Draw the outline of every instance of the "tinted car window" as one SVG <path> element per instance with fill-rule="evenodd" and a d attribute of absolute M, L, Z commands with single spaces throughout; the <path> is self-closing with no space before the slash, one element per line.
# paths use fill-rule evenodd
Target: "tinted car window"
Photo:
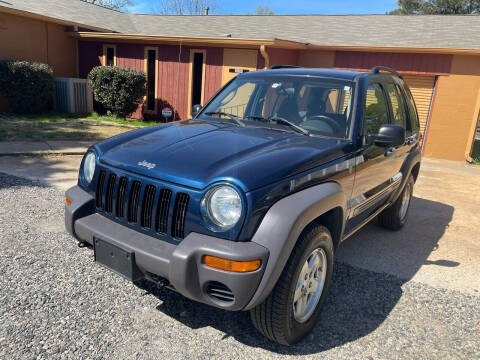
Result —
<path fill-rule="evenodd" d="M 406 117 L 405 108 L 404 104 L 403 99 L 395 83 L 390 83 L 386 85 L 386 89 L 389 97 L 392 108 L 392 116 L 391 120 L 392 124 L 403 126 L 405 129 L 406 125 Z"/>
<path fill-rule="evenodd" d="M 412 94 L 408 88 L 407 89 L 406 87 L 404 92 L 407 105 L 408 113 L 408 117 L 407 130 L 412 132 L 414 133 L 418 133 L 419 131 L 419 124 L 418 115 Z"/>
<path fill-rule="evenodd" d="M 218 111 L 232 114 L 236 116 L 241 118 L 243 117 L 250 98 L 255 88 L 255 84 L 253 83 L 247 82 L 242 84 L 237 88 L 226 96 L 219 105 Z"/>
<path fill-rule="evenodd" d="M 386 101 L 382 88 L 379 84 L 370 84 L 366 92 L 364 107 L 364 135 L 377 134 L 379 129 L 382 124 L 388 123 L 388 115 Z"/>
<path fill-rule="evenodd" d="M 207 118 L 214 118 L 237 117 L 246 126 L 267 127 L 278 128 L 284 130 L 292 130 L 292 126 L 287 126 L 274 119 L 285 119 L 315 135 L 327 136 L 338 138 L 347 138 L 349 133 L 351 118 L 351 104 L 353 97 L 353 83 L 339 80 L 299 76 L 266 76 L 238 77 L 218 94 L 205 108 L 199 116 L 200 119 Z"/>

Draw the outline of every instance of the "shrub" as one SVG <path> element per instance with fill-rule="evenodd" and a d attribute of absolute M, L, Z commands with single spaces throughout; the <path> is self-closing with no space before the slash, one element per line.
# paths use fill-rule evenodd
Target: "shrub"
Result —
<path fill-rule="evenodd" d="M 7 99 L 10 109 L 16 113 L 40 113 L 50 111 L 53 102 L 54 82 L 51 68 L 48 65 L 40 63 L 33 63 L 25 61 L 0 61 L 0 91 Z"/>
<path fill-rule="evenodd" d="M 143 102 L 143 98 L 146 94 L 146 74 L 142 71 L 134 69 L 106 66 L 100 66 L 92 69 L 88 76 L 89 83 L 94 94 L 95 100 L 102 104 L 105 110 L 109 111 L 115 115 L 121 117 L 125 117 L 135 111 L 140 103 Z"/>

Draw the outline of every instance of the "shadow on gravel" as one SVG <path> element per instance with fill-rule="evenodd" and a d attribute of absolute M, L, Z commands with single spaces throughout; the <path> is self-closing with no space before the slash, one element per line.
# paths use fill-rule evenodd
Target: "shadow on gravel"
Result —
<path fill-rule="evenodd" d="M 39 183 L 54 185 L 65 190 L 77 183 L 78 175 L 78 170 L 82 157 L 81 155 L 71 156 L 44 156 L 40 154 L 37 156 L 0 156 L 0 172 L 8 173 L 9 175 L 29 179 L 34 182 L 34 186 L 43 186 Z M 5 187 L 9 186 L 8 182 L 5 184 L 1 183 L 0 186 Z"/>
<path fill-rule="evenodd" d="M 38 181 L 29 180 L 22 178 L 10 175 L 0 172 L 0 190 L 9 188 L 14 187 L 41 187 L 45 188 L 49 187 L 49 186 Z"/>
<path fill-rule="evenodd" d="M 348 343 L 366 335 L 377 328 L 385 319 L 402 295 L 401 286 L 403 282 L 394 276 L 358 269 L 342 263 L 337 263 L 334 270 L 333 279 L 328 298 L 317 325 L 309 336 L 293 347 L 287 347 L 271 342 L 258 333 L 251 323 L 248 312 L 229 312 L 192 301 L 167 289 L 160 289 L 146 282 L 139 284 L 140 287 L 157 296 L 163 302 L 156 308 L 192 329 L 212 327 L 226 334 L 221 340 L 231 337 L 244 344 L 253 347 L 258 347 L 281 354 L 302 355 L 318 353 Z"/>
<path fill-rule="evenodd" d="M 225 334 L 222 340 L 231 337 L 244 344 L 253 347 L 259 347 L 279 354 L 302 355 L 314 354 L 331 349 L 356 340 L 369 334 L 382 324 L 402 296 L 402 286 L 423 264 L 446 266 L 454 266 L 459 265 L 445 260 L 427 262 L 428 255 L 437 248 L 437 244 L 451 220 L 454 211 L 453 207 L 437 202 L 415 198 L 408 225 L 400 232 L 389 232 L 375 226 L 370 226 L 347 241 L 354 245 L 362 247 L 364 242 L 372 258 L 396 259 L 398 255 L 410 260 L 396 264 L 401 274 L 408 275 L 403 278 L 382 272 L 376 272 L 354 267 L 343 262 L 337 262 L 334 267 L 333 278 L 328 297 L 316 327 L 310 335 L 295 346 L 287 347 L 271 342 L 258 333 L 251 324 L 248 312 L 229 312 L 191 301 L 178 294 L 166 289 L 160 289 L 148 282 L 140 282 L 140 287 L 158 297 L 163 302 L 156 308 L 192 329 L 207 327 L 216 328 Z M 391 242 L 399 241 L 398 246 L 385 246 L 385 242 Z M 402 247 L 402 254 L 398 253 L 398 247 Z"/>

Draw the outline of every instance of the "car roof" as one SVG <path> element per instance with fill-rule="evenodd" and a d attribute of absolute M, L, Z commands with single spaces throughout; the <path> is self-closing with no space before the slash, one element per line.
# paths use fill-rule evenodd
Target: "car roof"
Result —
<path fill-rule="evenodd" d="M 240 76 L 245 77 L 262 77 L 266 75 L 269 76 L 281 75 L 302 76 L 315 76 L 325 78 L 329 78 L 333 79 L 340 80 L 354 81 L 357 76 L 363 74 L 369 74 L 365 72 L 345 70 L 330 69 L 318 68 L 289 68 L 285 68 L 265 70 L 244 73 Z"/>

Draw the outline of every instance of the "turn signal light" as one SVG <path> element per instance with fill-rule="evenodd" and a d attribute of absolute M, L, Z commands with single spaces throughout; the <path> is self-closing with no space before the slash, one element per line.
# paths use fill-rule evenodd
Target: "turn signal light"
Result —
<path fill-rule="evenodd" d="M 213 268 L 231 272 L 251 272 L 259 269 L 261 264 L 261 260 L 237 261 L 208 255 L 204 255 L 202 261 L 203 263 L 208 266 Z"/>
<path fill-rule="evenodd" d="M 65 199 L 65 202 L 68 207 L 69 206 L 73 203 L 72 202 L 67 196 Z"/>

